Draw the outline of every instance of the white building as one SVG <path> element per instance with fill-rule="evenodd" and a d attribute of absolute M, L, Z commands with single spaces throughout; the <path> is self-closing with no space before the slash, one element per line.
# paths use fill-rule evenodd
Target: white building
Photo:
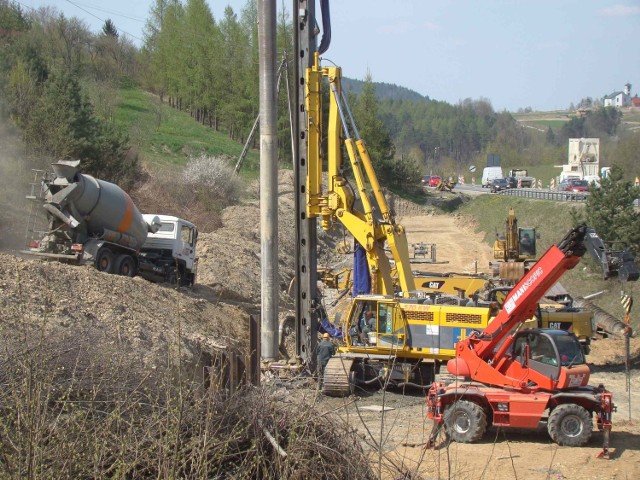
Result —
<path fill-rule="evenodd" d="M 627 83 L 624 87 L 624 91 L 620 91 L 612 93 L 608 95 L 604 96 L 603 103 L 604 107 L 612 106 L 617 107 L 626 107 L 631 106 L 631 84 Z"/>
<path fill-rule="evenodd" d="M 598 182 L 600 177 L 599 158 L 599 138 L 582 138 L 578 139 L 569 139 L 568 158 L 568 163 L 562 166 L 559 181 L 571 177 L 583 179 L 590 182 L 594 181 Z"/>

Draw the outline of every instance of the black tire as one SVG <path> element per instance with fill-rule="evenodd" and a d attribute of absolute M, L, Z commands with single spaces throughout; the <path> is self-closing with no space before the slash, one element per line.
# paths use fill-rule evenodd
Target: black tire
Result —
<path fill-rule="evenodd" d="M 177 287 L 178 279 L 177 270 L 173 267 L 168 274 L 167 276 L 166 283 L 167 283 L 173 287 Z"/>
<path fill-rule="evenodd" d="M 136 263 L 132 256 L 125 254 L 121 254 L 116 257 L 114 271 L 116 274 L 130 277 L 134 277 L 137 273 Z"/>
<path fill-rule="evenodd" d="M 593 426 L 591 415 L 586 409 L 579 405 L 575 404 L 563 404 L 556 407 L 551 413 L 549 417 L 547 427 L 550 436 L 557 444 L 565 446 L 581 446 L 586 444 L 591 436 Z"/>
<path fill-rule="evenodd" d="M 97 270 L 107 273 L 113 273 L 114 269 L 114 255 L 112 251 L 105 247 L 99 249 L 96 257 L 95 264 Z"/>
<path fill-rule="evenodd" d="M 487 422 L 486 413 L 480 405 L 471 401 L 459 400 L 445 410 L 444 417 L 444 424 L 449 437 L 453 440 L 460 443 L 471 443 L 480 440 L 484 434 L 487 428 Z"/>

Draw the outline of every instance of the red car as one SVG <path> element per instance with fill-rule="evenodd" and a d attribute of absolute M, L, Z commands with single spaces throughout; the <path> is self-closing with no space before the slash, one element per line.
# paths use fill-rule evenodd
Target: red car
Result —
<path fill-rule="evenodd" d="M 441 177 L 436 175 L 431 175 L 429 181 L 429 186 L 432 187 L 436 187 L 441 181 Z"/>
<path fill-rule="evenodd" d="M 569 192 L 588 192 L 589 188 L 589 184 L 586 180 L 574 179 L 570 179 L 567 181 L 561 183 L 561 190 Z"/>

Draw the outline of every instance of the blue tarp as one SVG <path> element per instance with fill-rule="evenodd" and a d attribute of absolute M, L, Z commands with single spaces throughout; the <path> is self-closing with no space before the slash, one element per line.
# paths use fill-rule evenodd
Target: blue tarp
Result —
<path fill-rule="evenodd" d="M 326 317 L 322 318 L 322 319 L 318 329 L 322 333 L 326 332 L 333 338 L 339 339 L 343 339 L 343 333 L 342 328 L 333 325 Z"/>
<path fill-rule="evenodd" d="M 365 249 L 354 239 L 354 252 L 353 275 L 353 297 L 362 294 L 367 294 L 371 292 L 371 279 L 369 269 L 367 262 L 366 253 Z"/>

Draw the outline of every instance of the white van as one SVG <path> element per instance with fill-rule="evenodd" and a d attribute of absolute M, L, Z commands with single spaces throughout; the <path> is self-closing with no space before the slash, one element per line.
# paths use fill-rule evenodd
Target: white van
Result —
<path fill-rule="evenodd" d="M 504 178 L 503 172 L 501 166 L 495 166 L 491 167 L 486 167 L 483 169 L 482 182 L 481 184 L 483 188 L 489 187 L 493 179 L 500 178 Z"/>

